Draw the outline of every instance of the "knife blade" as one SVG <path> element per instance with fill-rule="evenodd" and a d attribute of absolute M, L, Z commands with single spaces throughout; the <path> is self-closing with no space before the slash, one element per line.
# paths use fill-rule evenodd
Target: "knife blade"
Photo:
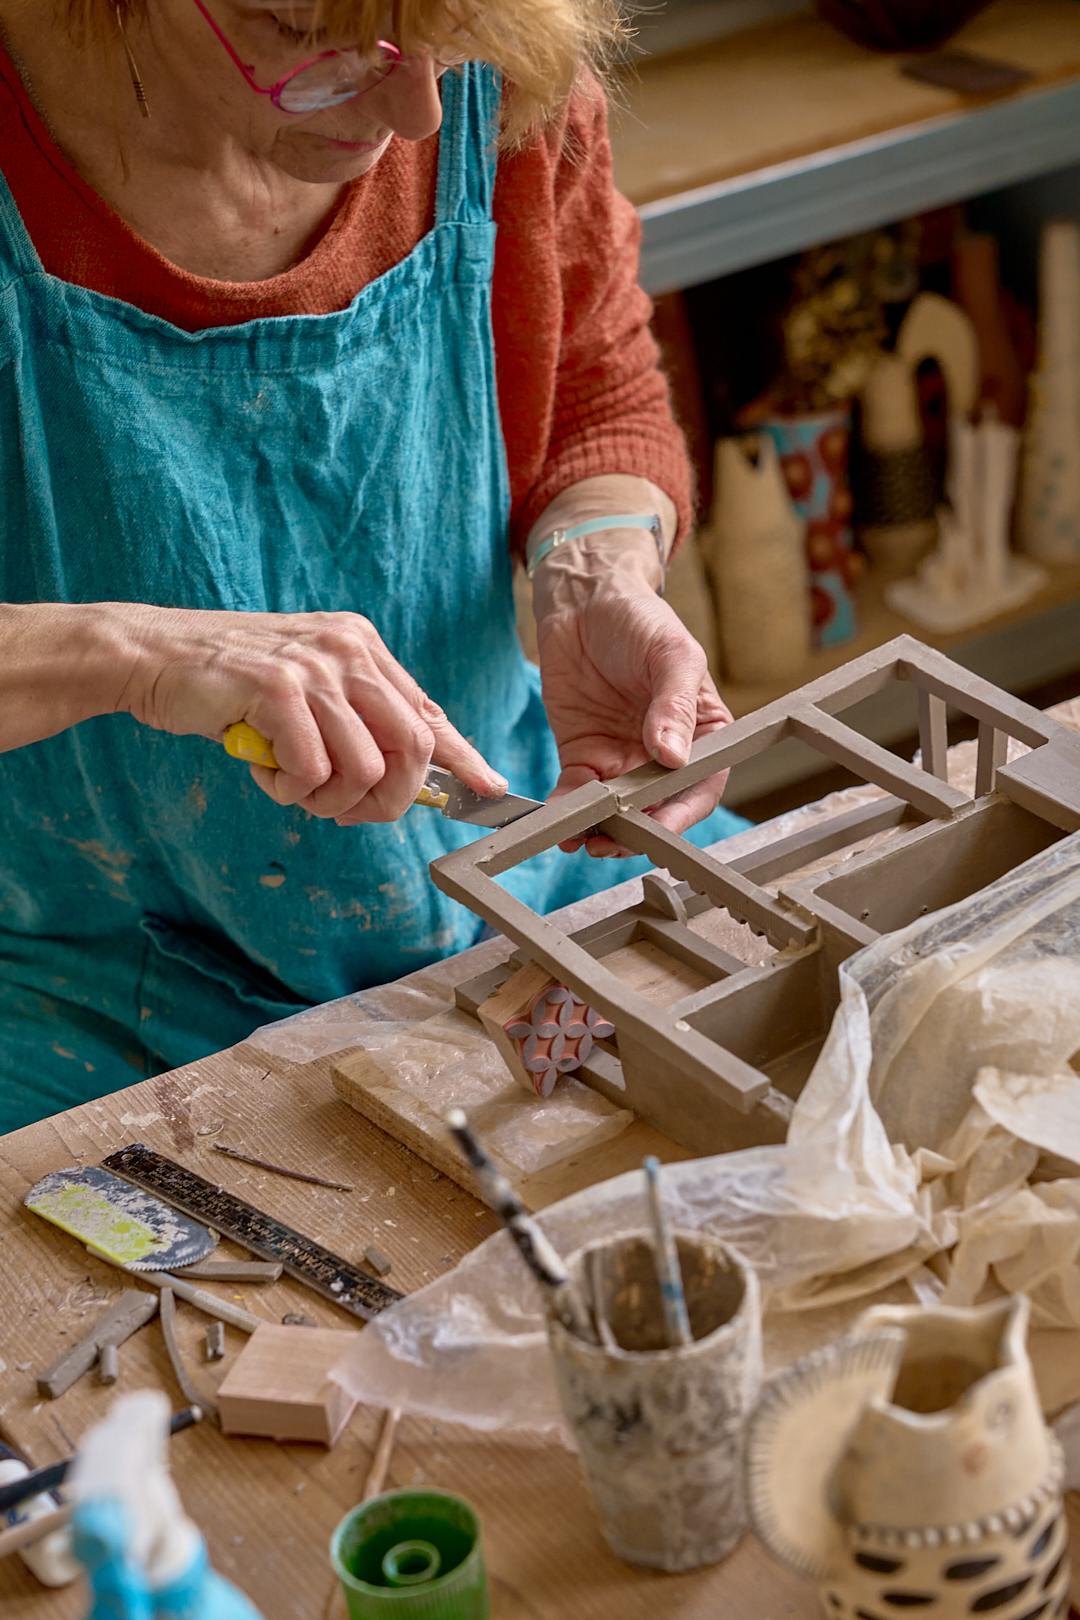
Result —
<path fill-rule="evenodd" d="M 542 802 L 509 793 L 494 799 L 481 796 L 454 777 L 448 770 L 431 765 L 426 773 L 425 784 L 414 802 L 419 805 L 439 809 L 446 818 L 481 828 L 496 830 L 508 825 L 541 806 Z M 227 728 L 223 735 L 223 745 L 230 756 L 274 770 L 279 768 L 270 743 L 247 722 L 237 722 Z"/>
<path fill-rule="evenodd" d="M 440 808 L 445 818 L 489 829 L 500 829 L 541 807 L 542 801 L 508 793 L 496 799 L 486 798 L 476 793 L 443 768 L 429 766 L 424 788 L 414 802 Z"/>

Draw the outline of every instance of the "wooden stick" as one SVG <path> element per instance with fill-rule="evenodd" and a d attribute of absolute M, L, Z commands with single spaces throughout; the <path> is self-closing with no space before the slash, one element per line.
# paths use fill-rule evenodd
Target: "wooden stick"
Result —
<path fill-rule="evenodd" d="M 23 1520 L 0 1533 L 0 1559 L 38 1541 L 66 1524 L 74 1511 L 74 1504 L 67 1503 L 53 1512 L 31 1520 Z"/>
<path fill-rule="evenodd" d="M 346 1192 L 354 1191 L 353 1186 L 324 1178 L 308 1173 L 300 1172 L 279 1166 L 218 1143 L 212 1143 L 212 1149 L 216 1152 L 275 1174 L 299 1181 Z"/>
<path fill-rule="evenodd" d="M 384 1488 L 398 1425 L 402 1412 L 400 1407 L 386 1408 L 377 1445 L 361 1498 L 361 1502 L 366 1502 L 381 1494 Z"/>

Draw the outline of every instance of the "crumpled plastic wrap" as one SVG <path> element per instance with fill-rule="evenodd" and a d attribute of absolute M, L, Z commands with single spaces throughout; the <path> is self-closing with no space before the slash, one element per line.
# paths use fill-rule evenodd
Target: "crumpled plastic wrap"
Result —
<path fill-rule="evenodd" d="M 878 941 L 841 968 L 842 999 L 825 1046 L 794 1110 L 787 1143 L 665 1166 L 663 1196 L 677 1226 L 707 1231 L 735 1246 L 755 1268 L 770 1296 L 774 1360 L 783 1360 L 784 1317 L 799 1341 L 798 1312 L 865 1299 L 906 1278 L 917 1297 L 968 1305 L 987 1287 L 1031 1294 L 1037 1324 L 1080 1328 L 1080 1076 L 1070 1062 L 1080 1050 L 1080 833 L 1064 839 L 985 891 Z M 558 1428 L 560 1421 L 537 1288 L 506 1234 L 500 1232 L 468 1256 L 455 1270 L 382 1315 L 361 1336 L 335 1375 L 359 1400 L 404 1407 L 481 1428 Z M 543 1211 L 540 1224 L 563 1253 L 610 1232 L 644 1225 L 643 1178 L 636 1171 L 583 1191 Z"/>

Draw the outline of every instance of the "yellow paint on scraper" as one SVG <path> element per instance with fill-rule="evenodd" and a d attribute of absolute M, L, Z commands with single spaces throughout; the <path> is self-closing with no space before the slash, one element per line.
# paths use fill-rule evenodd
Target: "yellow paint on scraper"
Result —
<path fill-rule="evenodd" d="M 148 1225 L 135 1217 L 121 1214 L 104 1195 L 84 1186 L 70 1185 L 40 1196 L 27 1205 L 47 1220 L 86 1243 L 92 1244 L 122 1265 L 128 1265 L 149 1255 L 160 1253 L 169 1246 Z"/>

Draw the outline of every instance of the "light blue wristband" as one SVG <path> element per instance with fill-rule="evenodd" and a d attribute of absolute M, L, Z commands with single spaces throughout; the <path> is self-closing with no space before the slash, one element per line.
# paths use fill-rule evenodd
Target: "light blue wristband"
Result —
<path fill-rule="evenodd" d="M 658 514 L 607 516 L 583 522 L 569 528 L 554 530 L 552 534 L 540 543 L 527 564 L 527 577 L 532 579 L 540 563 L 560 547 L 570 541 L 581 538 L 593 532 L 618 528 L 636 528 L 652 531 L 655 541 L 661 568 L 661 581 L 658 594 L 663 596 L 666 576 L 666 559 L 661 520 Z"/>

